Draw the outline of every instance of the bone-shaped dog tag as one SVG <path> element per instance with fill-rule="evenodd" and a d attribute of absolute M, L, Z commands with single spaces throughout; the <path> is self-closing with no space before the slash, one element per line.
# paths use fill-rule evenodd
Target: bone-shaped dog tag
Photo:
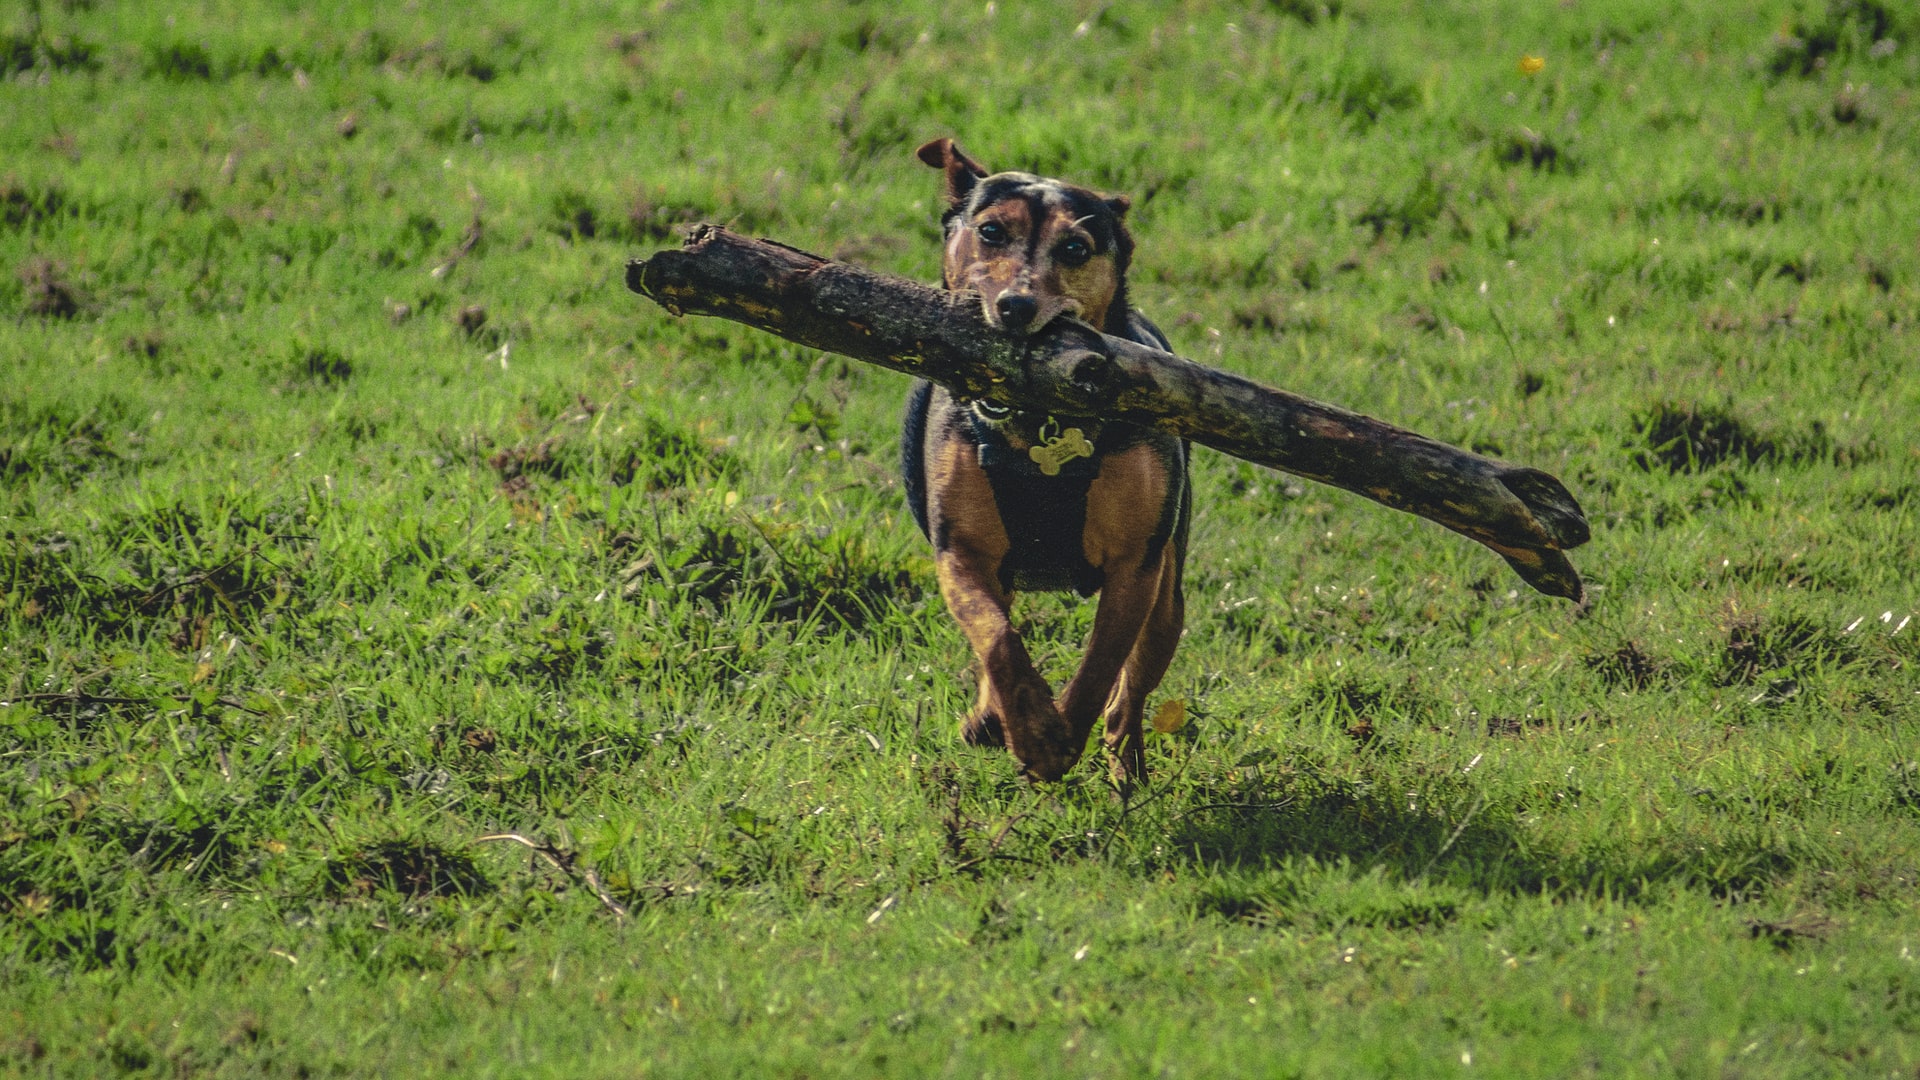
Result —
<path fill-rule="evenodd" d="M 1061 434 L 1029 448 L 1029 456 L 1045 476 L 1054 476 L 1059 474 L 1063 465 L 1076 458 L 1093 456 L 1093 446 L 1086 439 L 1080 428 L 1066 428 Z"/>

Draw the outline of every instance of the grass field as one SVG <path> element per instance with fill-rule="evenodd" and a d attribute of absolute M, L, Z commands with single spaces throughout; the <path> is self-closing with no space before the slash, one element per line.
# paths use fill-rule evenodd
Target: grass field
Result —
<path fill-rule="evenodd" d="M 1140 4 L 329 4 L 32 0 L 0 6 L 0 979 L 0 1069 L 11 1075 L 1546 1076 L 1916 1076 L 1920 1059 L 1920 14 L 1890 0 L 1673 6 L 1650 2 Z M 1187 726 L 1149 740 L 1150 792 L 1123 805 L 1091 759 L 1062 785 L 1022 786 L 1009 758 L 959 744 L 972 679 L 895 475 L 901 379 L 715 321 L 673 320 L 620 287 L 621 265 L 704 219 L 928 281 L 937 276 L 937 179 L 910 150 L 948 133 L 980 158 L 1133 194 L 1136 298 L 1187 355 L 1563 477 L 1592 517 L 1590 616 L 1530 592 L 1482 547 L 1355 497 L 1199 452 L 1187 638 L 1160 697 L 1185 702 Z M 1021 602 L 1039 663 L 1057 682 L 1076 662 L 1092 606 L 1040 595 Z"/>

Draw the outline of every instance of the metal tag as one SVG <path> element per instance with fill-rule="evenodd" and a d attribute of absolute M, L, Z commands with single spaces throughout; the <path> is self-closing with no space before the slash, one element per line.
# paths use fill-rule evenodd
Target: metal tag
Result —
<path fill-rule="evenodd" d="M 1092 444 L 1086 440 L 1080 428 L 1069 428 L 1042 443 L 1030 447 L 1028 453 L 1043 475 L 1054 476 L 1059 474 L 1063 465 L 1076 458 L 1091 457 L 1094 451 Z"/>

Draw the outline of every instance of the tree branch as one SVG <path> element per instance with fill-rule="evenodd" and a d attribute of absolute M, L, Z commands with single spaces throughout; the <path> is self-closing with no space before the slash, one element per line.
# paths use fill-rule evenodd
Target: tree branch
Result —
<path fill-rule="evenodd" d="M 976 299 L 824 259 L 775 242 L 747 239 L 710 224 L 692 228 L 683 247 L 627 264 L 627 286 L 675 314 L 712 315 L 743 323 L 805 345 L 929 379 L 966 398 L 982 398 L 1023 409 L 1093 417 L 1156 428 L 1245 460 L 1332 485 L 1436 522 L 1497 551 L 1532 588 L 1585 605 L 1585 589 L 1564 552 L 1589 540 L 1588 524 L 1576 500 L 1556 478 L 1544 472 L 1493 460 L 1350 411 L 1308 399 L 1136 343 L 1102 335 L 1085 324 L 1058 318 L 1037 336 L 1015 337 L 987 325 Z"/>

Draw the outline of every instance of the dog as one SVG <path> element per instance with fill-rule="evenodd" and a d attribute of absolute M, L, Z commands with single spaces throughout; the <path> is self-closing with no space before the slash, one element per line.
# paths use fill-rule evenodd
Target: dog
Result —
<path fill-rule="evenodd" d="M 1059 416 L 959 398 L 944 387 L 919 380 L 909 393 L 902 438 L 902 467 L 909 508 L 933 546 L 940 593 L 976 655 L 980 676 L 977 702 L 961 726 L 968 744 L 1006 747 L 1029 779 L 1057 780 L 1077 764 L 1097 718 L 1105 717 L 1104 739 L 1115 783 L 1123 793 L 1146 777 L 1142 724 L 1146 698 L 1160 685 L 1184 628 L 1183 572 L 1191 510 L 1188 443 L 1150 429 L 1087 417 Z M 1169 351 L 1162 332 L 1128 304 L 1127 277 L 1134 244 L 1125 223 L 1129 199 L 1022 172 L 990 173 L 944 137 L 918 148 L 917 158 L 944 173 L 944 289 L 978 295 L 986 322 L 1012 335 L 1033 335 L 1062 317 L 1081 320 L 1107 334 Z M 1101 597 L 1082 663 L 1057 699 L 1034 666 L 1009 613 L 1017 590 L 1068 591 Z"/>

